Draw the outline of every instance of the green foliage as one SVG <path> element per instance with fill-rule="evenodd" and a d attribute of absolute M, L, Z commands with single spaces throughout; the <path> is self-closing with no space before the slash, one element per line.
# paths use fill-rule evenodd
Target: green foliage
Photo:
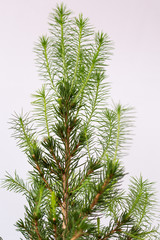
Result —
<path fill-rule="evenodd" d="M 100 32 L 94 34 L 93 28 L 89 25 L 89 21 L 81 13 L 78 17 L 72 18 L 71 13 L 62 3 L 50 14 L 50 36 L 41 36 L 35 48 L 36 60 L 40 76 L 44 82 L 42 88 L 33 95 L 33 115 L 25 114 L 14 114 L 11 120 L 11 128 L 18 145 L 25 153 L 29 163 L 34 168 L 29 173 L 29 178 L 27 184 L 15 173 L 14 179 L 8 172 L 2 185 L 9 190 L 21 193 L 26 197 L 28 203 L 25 207 L 24 220 L 20 219 L 16 224 L 17 230 L 21 232 L 24 238 L 30 240 L 66 240 L 87 239 L 98 240 L 117 239 L 122 240 L 138 239 L 145 240 L 160 238 L 156 223 L 157 217 L 155 194 L 150 182 L 141 178 L 132 178 L 128 193 L 122 190 L 122 180 L 125 175 L 124 167 L 120 160 L 126 152 L 131 139 L 131 129 L 133 124 L 132 109 L 118 104 L 110 108 L 107 104 L 109 85 L 105 80 L 105 74 L 106 62 L 111 54 L 112 45 L 107 34 Z M 105 223 L 101 218 L 105 216 Z"/>
<path fill-rule="evenodd" d="M 2 182 L 2 186 L 5 188 L 10 191 L 13 191 L 17 193 L 22 193 L 24 195 L 28 196 L 28 195 L 30 192 L 27 184 L 24 183 L 23 179 L 20 179 L 15 170 L 15 175 L 14 179 L 8 172 L 5 176 L 5 180 Z"/>

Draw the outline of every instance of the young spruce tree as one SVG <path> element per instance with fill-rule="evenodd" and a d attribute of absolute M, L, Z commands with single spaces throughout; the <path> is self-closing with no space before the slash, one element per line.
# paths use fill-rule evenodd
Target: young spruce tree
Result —
<path fill-rule="evenodd" d="M 78 18 L 71 18 L 71 13 L 62 3 L 50 14 L 50 36 L 41 36 L 35 49 L 40 75 L 44 82 L 43 87 L 33 95 L 33 114 L 14 114 L 11 123 L 14 131 L 13 135 L 17 140 L 18 145 L 24 152 L 33 168 L 29 173 L 29 178 L 27 184 L 15 173 L 14 177 L 7 173 L 2 185 L 10 190 L 21 193 L 25 196 L 28 204 L 25 208 L 24 220 L 20 219 L 16 224 L 17 229 L 27 240 L 72 240 L 81 239 L 100 240 L 115 239 L 120 240 L 143 239 L 160 239 L 156 225 L 156 205 L 155 196 L 152 184 L 141 177 L 132 179 L 127 193 L 121 189 L 122 180 L 125 175 L 124 168 L 120 160 L 126 149 L 132 122 L 131 110 L 118 104 L 110 108 L 106 105 L 109 87 L 105 79 L 106 60 L 110 57 L 111 43 L 107 35 L 101 32 L 95 34 L 87 19 L 80 14 Z"/>

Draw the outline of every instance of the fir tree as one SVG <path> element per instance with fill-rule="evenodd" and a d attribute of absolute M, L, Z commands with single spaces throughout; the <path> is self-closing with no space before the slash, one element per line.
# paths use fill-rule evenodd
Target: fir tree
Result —
<path fill-rule="evenodd" d="M 25 207 L 24 220 L 20 219 L 16 224 L 17 230 L 22 233 L 24 238 L 30 240 L 69 240 L 84 239 L 98 240 L 117 239 L 121 240 L 142 239 L 159 239 L 157 224 L 155 192 L 152 183 L 140 177 L 131 179 L 128 192 L 122 191 L 122 180 L 126 173 L 120 159 L 124 156 L 130 140 L 130 132 L 133 122 L 132 109 L 118 104 L 111 107 L 107 106 L 109 86 L 105 79 L 106 62 L 111 54 L 112 44 L 107 34 L 100 32 L 95 34 L 87 19 L 81 14 L 76 18 L 71 17 L 71 13 L 62 3 L 50 14 L 50 36 L 41 36 L 35 48 L 37 63 L 40 75 L 44 82 L 43 87 L 33 95 L 33 114 L 14 114 L 11 122 L 14 136 L 17 140 L 18 145 L 24 152 L 33 170 L 29 172 L 29 178 L 27 184 L 15 173 L 14 177 L 7 173 L 2 185 L 9 190 L 21 193 L 25 196 L 28 203 Z"/>

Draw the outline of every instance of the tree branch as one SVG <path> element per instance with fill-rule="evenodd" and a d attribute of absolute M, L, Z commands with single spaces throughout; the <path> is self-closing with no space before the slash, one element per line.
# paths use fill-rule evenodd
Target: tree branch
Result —
<path fill-rule="evenodd" d="M 101 42 L 98 47 L 96 52 L 93 57 L 91 66 L 90 67 L 88 74 L 81 88 L 77 94 L 76 95 L 73 101 L 74 103 L 78 98 L 82 93 L 80 104 L 80 106 L 82 101 L 83 95 L 83 91 L 87 84 L 90 78 L 90 77 L 95 65 L 95 62 L 99 54 L 101 46 Z M 77 114 L 78 116 L 78 113 Z"/>
<path fill-rule="evenodd" d="M 57 240 L 57 232 L 56 219 L 52 219 L 54 220 L 53 226 L 54 224 L 54 230 L 55 240 Z"/>
<path fill-rule="evenodd" d="M 52 149 L 51 148 L 50 152 L 52 155 L 54 159 L 57 164 L 59 169 L 62 171 L 62 168 L 59 161 L 56 156 Z"/>
<path fill-rule="evenodd" d="M 52 189 L 47 181 L 44 176 L 43 172 L 42 172 L 38 163 L 36 159 L 35 162 L 36 160 L 36 168 L 40 174 L 40 175 L 42 179 L 45 183 L 46 184 L 46 188 L 49 189 L 50 192 L 52 192 Z M 33 157 L 33 156 L 32 155 L 32 157 Z"/>
<path fill-rule="evenodd" d="M 103 238 L 100 240 L 106 240 L 107 239 L 112 235 L 117 232 L 121 232 L 121 226 L 124 224 L 122 222 L 118 222 L 116 226 Z"/>
<path fill-rule="evenodd" d="M 39 240 L 43 240 L 40 235 L 38 228 L 38 222 L 35 218 L 35 231 L 37 235 L 38 239 Z"/>
<path fill-rule="evenodd" d="M 42 46 L 44 50 L 43 54 L 46 62 L 45 66 L 49 77 L 49 79 L 53 88 L 57 95 L 57 92 L 54 84 L 53 83 L 53 79 L 51 73 L 49 62 L 47 54 L 47 50 L 48 42 L 47 40 L 47 45 L 42 44 Z"/>
<path fill-rule="evenodd" d="M 69 197 L 68 190 L 68 174 L 69 170 L 70 162 L 71 157 L 70 152 L 69 140 L 70 136 L 70 129 L 68 125 L 68 112 L 66 112 L 65 117 L 65 118 L 66 136 L 64 140 L 65 148 L 65 168 L 64 173 L 62 177 L 63 185 L 63 200 L 62 207 L 63 221 L 63 229 L 65 230 L 67 228 L 68 220 L 68 195 Z M 64 239 L 64 236 L 63 237 Z"/>
<path fill-rule="evenodd" d="M 90 206 L 91 211 L 98 202 L 99 198 L 104 192 L 107 185 L 109 184 L 111 177 L 110 178 L 106 178 L 103 184 L 99 193 L 97 193 L 97 194 L 90 205 Z"/>
<path fill-rule="evenodd" d="M 102 194 L 103 194 L 105 190 L 107 185 L 109 184 L 110 180 L 112 177 L 111 175 L 110 177 L 106 178 L 102 186 L 100 191 L 98 192 L 100 193 L 97 193 L 92 202 L 90 205 L 90 209 L 91 211 L 98 202 L 99 198 Z M 71 240 L 75 240 L 76 239 L 84 234 L 81 228 L 79 231 L 75 232 L 75 233 L 71 239 Z M 88 214 L 84 215 L 86 216 L 83 216 L 82 220 L 86 219 L 88 216 Z M 81 218 L 81 215 L 80 216 Z"/>
<path fill-rule="evenodd" d="M 77 231 L 73 237 L 72 236 L 71 240 L 75 240 L 82 236 L 84 234 L 82 230 L 78 230 L 80 231 Z"/>
<path fill-rule="evenodd" d="M 78 185 L 73 188 L 71 192 L 72 193 L 75 191 L 80 187 L 81 187 L 81 186 L 86 179 L 94 172 L 94 169 L 89 169 L 85 175 L 83 176 L 81 180 L 78 184 Z M 98 160 L 93 164 L 95 165 L 99 164 L 100 161 Z"/>
<path fill-rule="evenodd" d="M 79 30 L 79 38 L 78 43 L 77 56 L 76 63 L 75 67 L 74 76 L 72 80 L 71 89 L 71 91 L 74 84 L 75 78 L 76 80 L 76 75 L 79 61 L 80 53 L 81 44 L 82 32 L 82 26 Z"/>

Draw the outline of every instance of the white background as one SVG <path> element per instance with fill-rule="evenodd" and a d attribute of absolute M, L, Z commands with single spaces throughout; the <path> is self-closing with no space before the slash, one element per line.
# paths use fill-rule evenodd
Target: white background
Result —
<path fill-rule="evenodd" d="M 64 3 L 77 15 L 82 12 L 84 16 L 89 18 L 92 25 L 95 26 L 95 30 L 102 30 L 107 33 L 114 42 L 114 53 L 107 69 L 108 79 L 112 84 L 111 96 L 115 103 L 119 101 L 123 104 L 128 104 L 135 107 L 136 114 L 136 118 L 133 143 L 129 151 L 129 155 L 124 159 L 126 170 L 130 175 L 137 176 L 141 173 L 144 177 L 156 182 L 157 198 L 160 203 L 160 176 L 159 172 L 160 164 L 160 0 L 65 0 Z M 48 15 L 56 5 L 57 1 L 53 0 L 0 0 L 0 7 L 0 99 L 0 178 L 4 177 L 6 170 L 13 175 L 15 168 L 20 177 L 25 179 L 27 171 L 30 168 L 25 157 L 17 147 L 14 139 L 10 137 L 11 133 L 8 122 L 11 115 L 14 111 L 19 113 L 23 107 L 25 112 L 31 109 L 30 103 L 31 99 L 30 94 L 35 92 L 43 83 L 39 80 L 35 65 L 33 49 L 34 43 L 42 34 L 46 34 L 48 30 Z M 25 199 L 18 194 L 8 192 L 4 189 L 0 189 L 0 236 L 5 240 L 15 240 L 20 239 L 21 234 L 15 231 L 15 227 L 13 225 L 20 217 L 23 218 Z"/>

